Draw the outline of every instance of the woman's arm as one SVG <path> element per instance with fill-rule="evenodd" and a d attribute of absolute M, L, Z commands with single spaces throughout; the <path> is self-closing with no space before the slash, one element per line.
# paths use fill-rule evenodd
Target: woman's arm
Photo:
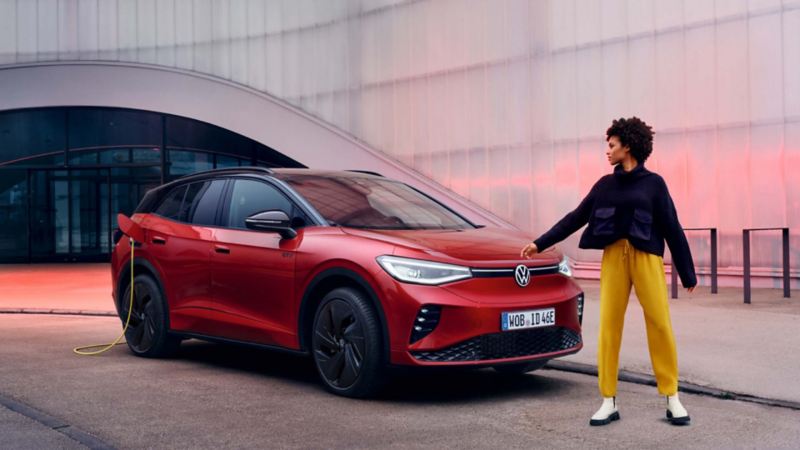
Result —
<path fill-rule="evenodd" d="M 697 285 L 696 274 L 690 249 L 683 229 L 679 222 L 677 212 L 667 186 L 663 179 L 659 177 L 661 188 L 655 203 L 655 210 L 658 225 L 661 229 L 671 253 L 674 267 L 678 271 L 682 284 L 686 288 L 691 288 Z"/>
<path fill-rule="evenodd" d="M 533 242 L 536 246 L 538 251 L 540 252 L 565 239 L 588 223 L 591 214 L 599 184 L 601 179 L 592 188 L 576 209 L 566 215 L 549 230 Z"/>

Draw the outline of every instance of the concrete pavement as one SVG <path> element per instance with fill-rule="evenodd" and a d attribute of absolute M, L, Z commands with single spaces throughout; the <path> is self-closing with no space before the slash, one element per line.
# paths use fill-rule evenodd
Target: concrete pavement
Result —
<path fill-rule="evenodd" d="M 763 398 L 800 402 L 800 359 L 796 356 L 800 345 L 800 293 L 793 292 L 794 298 L 783 298 L 782 289 L 758 289 L 753 291 L 752 304 L 743 304 L 741 289 L 720 288 L 718 294 L 710 294 L 710 288 L 700 286 L 691 295 L 683 289 L 679 292 L 679 299 L 670 300 L 671 317 L 677 343 L 680 381 Z M 632 292 L 626 315 L 620 359 L 620 369 L 637 373 L 652 374 L 642 308 Z M 599 313 L 599 281 L 579 280 L 586 294 L 583 326 L 584 350 L 562 359 L 596 366 Z"/>
<path fill-rule="evenodd" d="M 193 341 L 184 342 L 176 359 L 155 360 L 135 357 L 122 345 L 97 358 L 72 355 L 72 347 L 107 340 L 121 329 L 117 318 L 50 315 L 0 314 L 0 395 L 37 408 L 67 426 L 92 434 L 99 443 L 118 448 L 522 448 L 618 448 L 623 449 L 726 448 L 795 448 L 800 439 L 800 411 L 681 393 L 681 397 L 693 419 L 689 427 L 673 427 L 664 419 L 665 403 L 651 387 L 621 382 L 618 397 L 622 419 L 606 427 L 590 427 L 587 420 L 599 405 L 594 377 L 547 369 L 520 377 L 504 377 L 489 369 L 466 372 L 413 372 L 395 381 L 384 395 L 372 400 L 350 400 L 324 392 L 310 359 L 276 352 Z M 55 436 L 52 430 L 16 417 L 8 424 L 0 406 L 0 435 L 4 438 L 15 429 L 15 448 L 59 448 L 62 442 L 44 440 Z"/>
<path fill-rule="evenodd" d="M 800 344 L 800 292 L 793 292 L 794 297 L 785 300 L 780 289 L 754 289 L 752 303 L 743 305 L 741 289 L 720 287 L 720 294 L 710 294 L 709 288 L 700 286 L 692 295 L 681 289 L 679 299 L 670 301 L 673 325 L 677 339 L 681 381 L 752 396 L 800 403 L 800 358 L 795 357 Z M 114 309 L 111 301 L 110 270 L 108 264 L 49 264 L 45 265 L 14 265 L 0 266 L 0 311 L 56 311 L 95 314 L 113 314 Z M 641 307 L 633 292 L 626 317 L 620 361 L 620 369 L 647 375 L 652 374 Z M 584 321 L 584 350 L 562 360 L 595 366 L 599 302 L 599 281 L 579 280 L 586 293 Z"/>

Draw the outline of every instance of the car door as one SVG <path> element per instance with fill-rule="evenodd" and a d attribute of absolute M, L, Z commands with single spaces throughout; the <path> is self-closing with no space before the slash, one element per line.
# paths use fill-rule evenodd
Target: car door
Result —
<path fill-rule="evenodd" d="M 245 218 L 257 213 L 272 210 L 283 210 L 290 218 L 301 214 L 292 202 L 275 186 L 262 180 L 249 178 L 235 178 L 227 189 L 225 207 L 222 213 L 222 228 L 214 231 L 211 256 L 212 280 L 212 293 L 222 314 L 220 325 L 223 337 L 237 340 L 285 346 L 293 346 L 296 339 L 295 314 L 292 301 L 294 294 L 295 250 L 300 238 L 284 239 L 276 232 L 255 231 L 245 228 Z"/>
<path fill-rule="evenodd" d="M 210 265 L 212 226 L 215 222 L 225 180 L 205 180 L 179 186 L 168 193 L 148 220 L 146 237 L 148 254 L 156 264 L 162 275 L 162 281 L 170 311 L 170 325 L 172 329 L 213 335 L 215 331 L 210 315 L 215 304 L 211 292 Z"/>

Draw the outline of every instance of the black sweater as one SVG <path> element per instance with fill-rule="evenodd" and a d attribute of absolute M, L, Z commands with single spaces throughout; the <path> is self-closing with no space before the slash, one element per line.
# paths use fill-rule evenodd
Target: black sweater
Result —
<path fill-rule="evenodd" d="M 669 246 L 674 264 L 684 287 L 688 288 L 697 284 L 694 266 L 687 240 L 678 219 L 676 210 L 663 177 L 649 171 L 640 163 L 630 172 L 624 171 L 621 164 L 616 166 L 613 174 L 606 175 L 598 181 L 576 209 L 568 214 L 534 242 L 540 252 L 565 239 L 583 226 L 589 224 L 581 236 L 579 247 L 586 249 L 602 249 L 621 238 L 627 238 L 636 249 L 663 257 L 665 239 Z"/>

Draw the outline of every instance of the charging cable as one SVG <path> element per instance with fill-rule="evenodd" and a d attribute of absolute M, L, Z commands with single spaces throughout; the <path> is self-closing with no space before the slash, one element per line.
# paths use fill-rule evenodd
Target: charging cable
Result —
<path fill-rule="evenodd" d="M 115 346 L 125 344 L 126 342 L 120 342 L 124 336 L 129 325 L 132 311 L 134 296 L 134 253 L 135 243 L 133 238 L 129 238 L 131 250 L 130 269 L 131 276 L 130 285 L 130 302 L 127 316 L 125 324 L 121 334 L 114 342 L 107 344 L 99 344 L 74 348 L 73 353 L 83 356 L 92 356 L 101 354 L 109 350 Z M 99 348 L 99 350 L 89 350 L 92 349 L 96 349 Z"/>

